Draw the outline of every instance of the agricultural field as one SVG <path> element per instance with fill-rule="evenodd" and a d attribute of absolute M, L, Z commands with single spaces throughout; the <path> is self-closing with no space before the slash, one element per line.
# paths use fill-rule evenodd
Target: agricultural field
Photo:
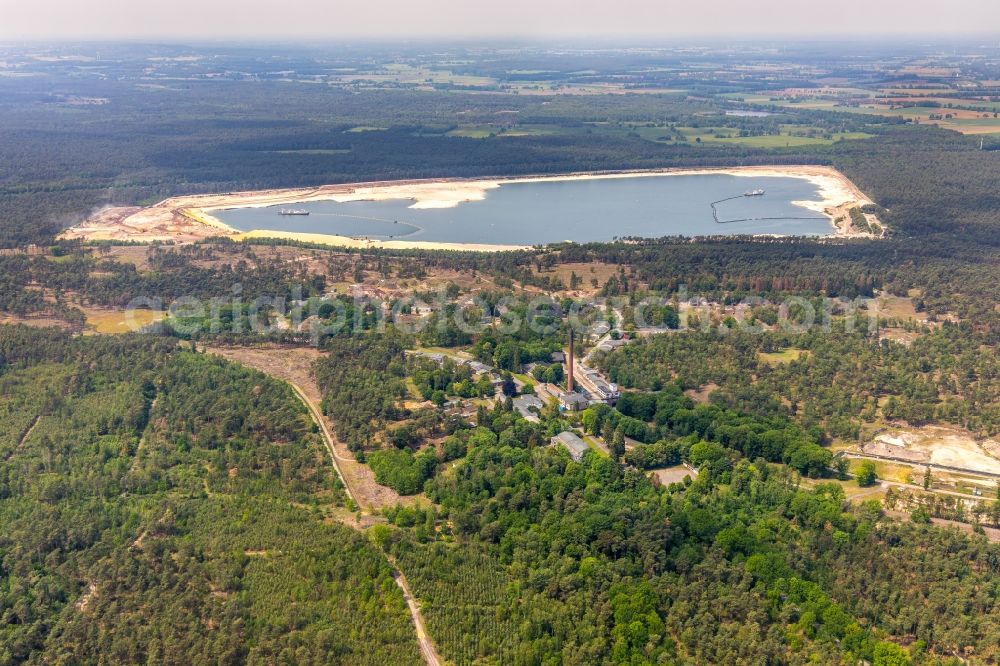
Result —
<path fill-rule="evenodd" d="M 292 149 L 288 150 L 268 151 L 278 155 L 298 155 L 317 156 L 350 154 L 351 149 Z M 354 131 L 362 131 L 364 130 L 354 128 Z"/>
<path fill-rule="evenodd" d="M 469 87 L 491 87 L 496 85 L 497 81 L 488 77 L 457 74 L 449 70 L 435 67 L 424 67 L 401 63 L 389 63 L 380 68 L 369 70 L 362 70 L 334 75 L 330 80 L 343 84 L 381 86 L 392 84 L 425 86 L 446 85 Z"/>
<path fill-rule="evenodd" d="M 829 145 L 842 140 L 854 140 L 868 138 L 872 135 L 862 132 L 846 132 L 824 133 L 821 128 L 813 128 L 794 125 L 782 125 L 779 134 L 770 134 L 758 136 L 741 136 L 739 130 L 730 128 L 677 128 L 685 142 L 712 142 L 733 144 L 753 147 L 770 148 L 795 147 L 813 145 Z"/>
<path fill-rule="evenodd" d="M 839 88 L 791 89 L 765 94 L 729 94 L 726 98 L 746 104 L 774 107 L 791 110 L 833 111 L 898 118 L 917 124 L 932 124 L 964 134 L 1000 134 L 1000 101 L 995 96 L 977 97 L 958 92 L 953 87 L 931 88 L 870 88 Z M 841 138 L 859 138 L 847 133 Z"/>
<path fill-rule="evenodd" d="M 556 126 L 534 125 L 496 124 L 498 125 L 462 125 L 448 132 L 444 135 L 469 139 L 483 139 L 497 137 L 545 136 L 566 133 Z"/>

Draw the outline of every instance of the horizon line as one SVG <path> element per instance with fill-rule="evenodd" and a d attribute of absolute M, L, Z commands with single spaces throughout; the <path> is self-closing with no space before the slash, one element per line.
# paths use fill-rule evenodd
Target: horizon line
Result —
<path fill-rule="evenodd" d="M 219 36 L 170 34 L 127 35 L 119 34 L 98 35 L 94 34 L 46 36 L 38 34 L 26 35 L 7 35 L 0 33 L 0 46 L 18 43 L 43 44 L 80 44 L 103 43 L 128 44 L 246 44 L 250 43 L 319 45 L 330 42 L 403 43 L 499 44 L 503 43 L 536 44 L 553 43 L 570 43 L 585 40 L 607 46 L 628 47 L 664 46 L 664 42 L 687 45 L 697 42 L 715 42 L 727 40 L 734 44 L 762 44 L 777 41 L 792 44 L 807 42 L 835 43 L 840 41 L 883 42 L 921 41 L 939 43 L 976 40 L 997 42 L 983 46 L 1000 48 L 1000 33 L 971 31 L 899 32 L 887 33 L 874 29 L 870 31 L 862 30 L 832 34 L 828 32 L 795 32 L 747 35 L 727 32 L 707 33 L 621 33 L 596 35 L 589 32 L 542 33 L 532 34 L 485 33 L 473 35 L 417 33 L 336 33 L 326 34 L 286 33 L 281 35 L 248 33 Z"/>

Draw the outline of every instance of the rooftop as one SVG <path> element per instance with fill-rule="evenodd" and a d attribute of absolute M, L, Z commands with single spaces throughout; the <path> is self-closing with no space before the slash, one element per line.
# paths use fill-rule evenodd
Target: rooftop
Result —
<path fill-rule="evenodd" d="M 589 405 L 590 399 L 586 396 L 580 393 L 576 392 L 569 393 L 568 391 L 559 395 L 559 399 L 562 404 L 567 406 L 574 405 Z"/>
<path fill-rule="evenodd" d="M 544 406 L 543 401 L 534 395 L 521 395 L 512 400 L 513 407 L 527 420 L 536 422 L 539 420 L 537 414 L 529 408 L 534 408 L 540 411 Z"/>
<path fill-rule="evenodd" d="M 572 459 L 579 462 L 583 458 L 583 454 L 589 449 L 588 445 L 574 433 L 570 431 L 565 431 L 553 437 L 550 440 L 552 444 L 560 444 L 566 447 Z"/>

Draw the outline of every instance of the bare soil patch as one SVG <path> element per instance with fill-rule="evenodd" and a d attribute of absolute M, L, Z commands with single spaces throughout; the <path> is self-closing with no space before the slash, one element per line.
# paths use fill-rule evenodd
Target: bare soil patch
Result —
<path fill-rule="evenodd" d="M 56 327 L 68 330 L 74 330 L 78 328 L 69 322 L 47 315 L 28 315 L 24 316 L 3 312 L 0 315 L 0 324 L 18 324 L 33 327 L 41 328 Z"/>
<path fill-rule="evenodd" d="M 693 480 L 698 475 L 683 465 L 679 465 L 674 467 L 650 470 L 650 475 L 656 478 L 662 485 L 667 486 L 673 483 L 682 483 L 685 477 L 689 477 Z"/>
<path fill-rule="evenodd" d="M 1000 474 L 1000 442 L 990 439 L 979 440 L 968 431 L 955 427 L 934 425 L 919 427 L 893 427 L 876 436 L 873 441 L 863 445 L 860 450 L 866 454 L 886 457 L 913 463 L 936 465 L 989 474 Z"/>
<path fill-rule="evenodd" d="M 535 275 L 548 276 L 554 279 L 559 279 L 566 287 L 568 292 L 577 295 L 587 295 L 597 293 L 611 276 L 617 275 L 619 269 L 617 265 L 598 262 L 577 262 L 560 264 L 550 269 L 544 267 L 540 272 L 533 266 L 532 271 Z M 572 279 L 574 273 L 582 280 L 576 289 L 571 289 Z"/>
<path fill-rule="evenodd" d="M 891 295 L 880 295 L 877 299 L 877 310 L 880 315 L 884 317 L 889 317 L 904 320 L 910 320 L 922 322 L 927 322 L 926 315 L 916 311 L 911 298 Z"/>
<path fill-rule="evenodd" d="M 688 389 L 684 391 L 684 394 L 693 399 L 697 403 L 705 404 L 709 402 L 710 395 L 721 387 L 717 384 L 710 382 L 699 389 Z"/>
<path fill-rule="evenodd" d="M 164 312 L 145 309 L 125 310 L 81 306 L 76 306 L 83 311 L 86 316 L 86 325 L 88 329 L 101 334 L 118 334 L 138 331 L 155 322 L 162 320 L 165 316 Z"/>
<path fill-rule="evenodd" d="M 138 271 L 147 271 L 150 269 L 149 256 L 150 246 L 141 245 L 137 246 L 104 246 L 95 250 L 95 255 L 99 258 L 112 259 L 122 263 L 126 263 L 134 265 Z"/>

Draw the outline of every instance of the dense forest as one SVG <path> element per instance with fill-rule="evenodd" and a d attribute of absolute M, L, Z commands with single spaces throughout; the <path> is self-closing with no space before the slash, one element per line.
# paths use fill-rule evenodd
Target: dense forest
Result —
<path fill-rule="evenodd" d="M 948 531 L 884 520 L 877 502 L 846 510 L 841 487 L 831 484 L 804 488 L 788 470 L 761 462 L 738 462 L 724 486 L 708 471 L 692 484 L 658 488 L 636 470 L 626 470 L 592 452 L 579 465 L 558 449 L 492 443 L 484 437 L 457 473 L 431 480 L 427 493 L 438 505 L 437 514 L 403 509 L 388 516 L 400 528 L 379 534 L 406 570 L 426 606 L 429 626 L 445 655 L 456 662 L 543 663 L 551 657 L 562 663 L 853 663 L 860 660 L 879 665 L 918 663 L 958 663 L 959 654 L 988 661 L 996 648 L 996 599 L 991 592 L 1000 556 L 996 546 Z M 425 525 L 443 519 L 450 529 L 433 533 Z"/>
<path fill-rule="evenodd" d="M 888 519 L 878 501 L 847 504 L 842 485 L 799 477 L 832 475 L 830 452 L 816 444 L 824 428 L 793 423 L 791 415 L 748 415 L 720 405 L 696 405 L 672 382 L 653 393 L 627 393 L 615 408 L 595 406 L 581 415 L 582 426 L 613 442 L 619 431 L 657 442 L 628 451 L 624 467 L 593 449 L 577 464 L 559 447 L 544 446 L 549 435 L 569 427 L 559 411 L 543 410 L 540 423 L 528 423 L 505 400 L 476 414 L 477 427 L 455 422 L 441 445 L 413 452 L 415 431 L 402 436 L 396 423 L 407 415 L 382 413 L 388 439 L 366 455 L 382 480 L 406 494 L 422 489 L 433 507 L 386 509 L 389 525 L 372 528 L 373 538 L 396 558 L 421 600 L 430 631 L 443 655 L 457 663 L 641 663 L 788 663 L 957 664 L 959 657 L 988 661 L 996 648 L 995 599 L 992 590 L 1000 553 L 986 538 Z M 375 362 L 374 352 L 393 348 L 395 334 L 336 339 L 341 366 Z M 699 469 L 696 479 L 661 487 L 636 468 L 679 464 L 683 460 Z M 427 366 L 412 361 L 394 372 L 423 377 Z M 331 384 L 329 398 L 352 402 L 351 395 Z M 442 383 L 453 378 L 451 369 L 440 375 Z M 356 369 L 342 369 L 348 380 Z"/>
<path fill-rule="evenodd" d="M 857 439 L 860 425 L 881 418 L 902 420 L 914 424 L 934 422 L 954 423 L 986 436 L 1000 432 L 1000 363 L 994 347 L 970 326 L 946 323 L 908 346 L 861 332 L 847 333 L 839 326 L 827 332 L 818 327 L 801 334 L 731 331 L 689 332 L 684 335 L 659 335 L 602 356 L 599 362 L 613 380 L 625 386 L 656 390 L 676 380 L 684 389 L 700 389 L 710 384 L 719 388 L 711 394 L 714 402 L 762 415 L 793 416 L 807 427 L 818 425 L 835 437 Z M 761 354 L 794 348 L 798 357 L 786 363 L 768 363 Z"/>
<path fill-rule="evenodd" d="M 300 404 L 287 387 L 264 376 L 213 357 L 181 350 L 169 337 L 81 338 L 5 326 L 0 332 L 0 524 L 0 663 L 96 662 L 201 664 L 276 663 L 420 663 L 411 623 L 386 559 L 365 539 L 349 528 L 324 521 L 324 513 L 342 502 L 343 494 Z"/>
<path fill-rule="evenodd" d="M 559 449 L 542 447 L 558 415 L 547 413 L 539 427 L 527 423 L 505 405 L 478 414 L 476 430 L 458 428 L 445 442 L 443 459 L 461 458 L 458 469 L 439 473 L 436 457 L 422 475 L 434 508 L 388 510 L 391 526 L 372 533 L 410 576 L 440 650 L 458 664 L 479 660 L 538 664 L 557 654 L 563 663 L 731 662 L 763 659 L 780 664 L 864 659 L 874 664 L 947 663 L 946 654 L 990 658 L 995 632 L 993 596 L 972 591 L 990 588 L 1000 556 L 987 542 L 934 528 L 888 522 L 875 502 L 848 510 L 839 485 L 803 485 L 794 472 L 735 447 L 718 415 L 709 419 L 723 456 L 706 443 L 676 448 L 677 455 L 703 468 L 695 483 L 658 487 L 641 474 L 591 452 L 578 465 Z M 7 326 L 1 339 L 6 449 L 0 506 L 8 526 L 3 539 L 5 662 L 18 663 L 47 656 L 86 660 L 96 653 L 169 662 L 323 660 L 333 651 L 343 663 L 406 663 L 415 659 L 412 632 L 385 562 L 359 535 L 321 520 L 323 510 L 341 498 L 336 481 L 289 390 L 254 372 L 176 347 L 173 337 L 73 338 Z M 406 375 L 405 340 L 391 335 L 330 338 L 331 359 L 358 359 L 320 370 L 340 410 L 372 392 L 357 384 L 360 368 L 385 368 L 372 377 L 386 385 Z M 622 402 L 617 417 L 672 426 L 693 406 L 675 387 L 649 405 L 634 398 Z M 400 418 L 376 403 L 351 407 L 371 420 Z M 157 621 L 139 623 L 139 612 L 152 613 Z"/>
<path fill-rule="evenodd" d="M 316 364 L 317 379 L 326 396 L 323 407 L 333 422 L 338 436 L 357 452 L 371 445 L 375 436 L 388 422 L 397 420 L 402 414 L 397 402 L 407 393 L 402 379 L 405 375 L 405 360 L 403 354 L 405 340 L 402 335 L 395 335 L 361 338 L 331 338 L 326 346 L 329 354 Z"/>

